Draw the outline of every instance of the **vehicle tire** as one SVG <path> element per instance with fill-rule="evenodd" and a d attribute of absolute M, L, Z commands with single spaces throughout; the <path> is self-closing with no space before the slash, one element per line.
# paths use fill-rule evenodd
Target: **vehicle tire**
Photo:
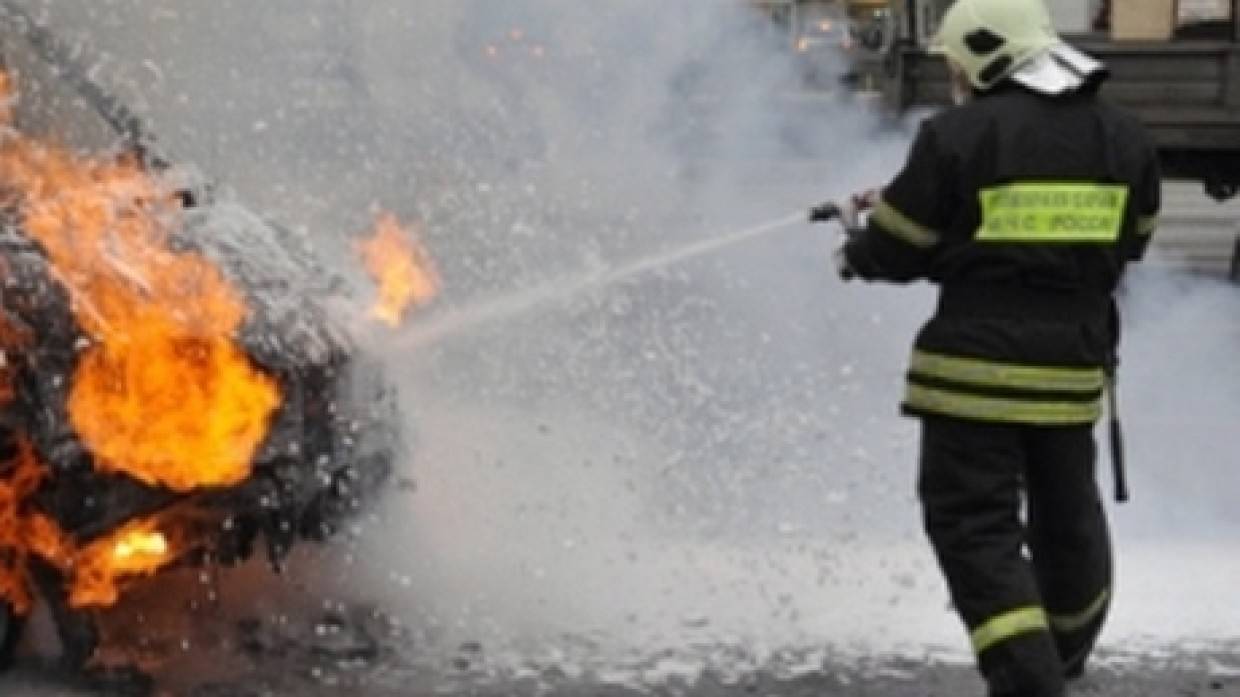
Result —
<path fill-rule="evenodd" d="M 13 662 L 18 644 L 22 635 L 25 625 L 25 617 L 17 613 L 9 603 L 0 600 L 0 671 L 9 669 Z"/>
<path fill-rule="evenodd" d="M 72 671 L 82 671 L 99 646 L 99 635 L 93 614 L 74 610 L 70 607 L 65 586 L 65 578 L 61 572 L 41 560 L 31 559 L 30 570 L 35 586 L 50 612 L 62 649 L 61 664 Z"/>

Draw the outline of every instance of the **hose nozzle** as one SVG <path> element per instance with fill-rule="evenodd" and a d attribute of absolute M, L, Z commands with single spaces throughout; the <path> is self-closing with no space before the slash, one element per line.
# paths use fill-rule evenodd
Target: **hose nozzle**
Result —
<path fill-rule="evenodd" d="M 813 223 L 822 222 L 827 222 L 841 217 L 843 211 L 837 203 L 833 202 L 825 202 L 810 209 L 808 215 L 808 220 Z"/>

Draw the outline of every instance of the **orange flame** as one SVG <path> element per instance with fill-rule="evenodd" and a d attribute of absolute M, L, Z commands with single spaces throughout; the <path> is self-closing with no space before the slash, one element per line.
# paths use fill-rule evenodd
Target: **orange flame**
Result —
<path fill-rule="evenodd" d="M 29 540 L 23 504 L 37 489 L 43 480 L 45 473 L 36 458 L 29 442 L 21 439 L 15 459 L 4 464 L 5 476 L 0 481 L 0 597 L 6 601 L 18 612 L 23 614 L 29 610 L 31 600 L 26 573 L 26 563 L 28 558 Z"/>
<path fill-rule="evenodd" d="M 0 123 L 7 126 L 12 124 L 13 116 L 13 108 L 16 102 L 16 91 L 11 78 L 7 72 L 0 71 Z"/>
<path fill-rule="evenodd" d="M 47 255 L 50 275 L 67 290 L 75 320 L 90 342 L 80 353 L 68 395 L 69 420 L 101 469 L 180 492 L 234 484 L 246 478 L 280 397 L 275 381 L 255 368 L 234 340 L 247 312 L 243 296 L 205 256 L 171 248 L 170 236 L 181 224 L 181 210 L 174 197 L 133 160 L 102 161 L 27 139 L 11 129 L 0 129 L 0 185 L 7 205 L 17 205 L 24 231 L 38 241 Z M 186 535 L 157 518 L 134 522 L 83 545 L 63 531 L 54 519 L 36 511 L 32 498 L 48 474 L 28 441 L 20 439 L 16 458 L 0 465 L 0 597 L 22 613 L 31 606 L 27 562 L 36 555 L 66 575 L 73 607 L 113 605 L 123 579 L 156 572 L 186 550 Z M 0 312 L 0 359 L 26 339 L 26 331 Z M 9 126 L 14 94 L 10 76 L 0 71 L 0 125 Z M 0 360 L 0 405 L 12 398 L 12 375 L 7 360 Z"/>
<path fill-rule="evenodd" d="M 153 574 L 176 558 L 173 546 L 165 533 L 158 530 L 155 521 L 138 521 L 124 526 L 112 534 L 91 543 L 79 551 L 72 565 L 72 582 L 69 602 L 75 608 L 112 606 L 119 598 L 119 583 L 121 579 Z"/>
<path fill-rule="evenodd" d="M 80 547 L 48 516 L 25 509 L 23 505 L 45 479 L 46 471 L 36 457 L 29 441 L 19 438 L 16 457 L 6 465 L 6 476 L 0 480 L 0 599 L 7 601 L 19 615 L 28 612 L 32 602 L 27 571 L 29 558 L 33 554 L 64 573 L 68 580 L 70 606 L 78 608 L 111 606 L 119 597 L 121 584 L 125 579 L 153 573 L 177 558 L 177 551 L 154 519 L 130 523 L 111 534 Z"/>
<path fill-rule="evenodd" d="M 16 452 L 11 460 L 0 464 L 0 599 L 5 600 L 19 615 L 28 612 L 32 601 L 26 570 L 30 549 L 30 533 L 26 525 L 25 503 L 32 497 L 44 480 L 46 474 L 35 454 L 32 444 L 26 438 L 19 438 L 16 443 Z M 0 408 L 6 407 L 14 398 L 14 365 L 10 362 L 9 353 L 25 346 L 30 339 L 27 329 L 5 312 L 0 311 Z M 7 94 L 7 75 L 0 71 L 0 96 Z M 0 108 L 0 121 L 7 121 L 8 116 L 6 101 Z M 0 264 L 0 277 L 7 275 L 8 267 Z"/>
<path fill-rule="evenodd" d="M 365 266 L 378 285 L 377 298 L 370 311 L 373 317 L 393 327 L 399 326 L 408 306 L 425 304 L 435 296 L 439 287 L 439 279 L 428 253 L 413 231 L 402 227 L 394 215 L 386 213 L 378 216 L 373 236 L 357 244 Z"/>
<path fill-rule="evenodd" d="M 76 157 L 63 150 L 38 146 L 12 137 L 0 143 L 0 180 L 23 193 L 24 228 L 44 245 L 57 278 L 68 288 L 76 319 L 95 342 L 82 355 L 74 377 L 69 402 L 70 421 L 105 471 L 125 473 L 143 482 L 182 491 L 237 483 L 249 475 L 252 456 L 266 433 L 268 420 L 280 400 L 276 383 L 253 367 L 233 339 L 247 311 L 243 299 L 213 264 L 201 255 L 170 250 L 167 233 L 179 223 L 179 209 L 136 162 L 101 163 Z"/>
<path fill-rule="evenodd" d="M 122 583 L 127 579 L 153 574 L 176 559 L 179 553 L 165 533 L 159 530 L 155 519 L 129 523 L 110 534 L 79 547 L 70 536 L 66 535 L 52 518 L 34 512 L 22 521 L 21 528 L 25 532 L 27 549 L 63 573 L 67 577 L 69 605 L 75 608 L 107 607 L 116 603 L 120 596 Z M 18 611 L 26 612 L 27 604 Z"/>

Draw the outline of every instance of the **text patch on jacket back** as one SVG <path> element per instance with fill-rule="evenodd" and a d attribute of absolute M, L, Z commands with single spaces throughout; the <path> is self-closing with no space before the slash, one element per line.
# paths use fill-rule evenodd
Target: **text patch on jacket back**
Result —
<path fill-rule="evenodd" d="M 979 192 L 981 224 L 976 236 L 977 241 L 999 243 L 1113 243 L 1118 239 L 1123 225 L 1125 208 L 1129 194 L 1127 185 L 1084 182 L 1020 182 L 985 188 Z"/>

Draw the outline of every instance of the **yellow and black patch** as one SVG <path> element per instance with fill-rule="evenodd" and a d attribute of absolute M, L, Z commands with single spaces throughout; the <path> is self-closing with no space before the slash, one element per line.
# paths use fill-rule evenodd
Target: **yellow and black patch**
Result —
<path fill-rule="evenodd" d="M 977 241 L 997 243 L 1113 243 L 1118 239 L 1123 227 L 1125 207 L 1128 199 L 1128 186 L 1116 184 L 1084 183 L 1026 182 L 992 187 L 979 191 L 981 223 L 976 235 Z"/>

